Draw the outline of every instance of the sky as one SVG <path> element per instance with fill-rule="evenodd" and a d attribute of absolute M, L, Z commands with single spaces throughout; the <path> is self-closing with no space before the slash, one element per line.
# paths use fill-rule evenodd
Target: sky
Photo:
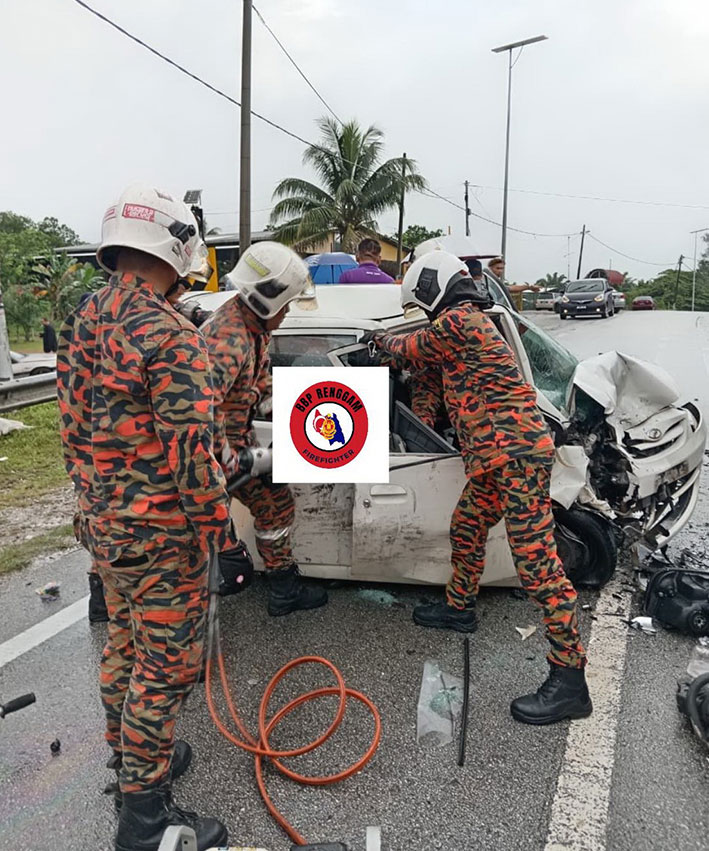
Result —
<path fill-rule="evenodd" d="M 639 278 L 650 278 L 685 255 L 691 267 L 695 229 L 709 227 L 709 168 L 707 164 L 709 65 L 709 5 L 703 0 L 377 0 L 257 0 L 258 9 L 338 116 L 383 129 L 387 155 L 413 157 L 433 191 L 462 206 L 464 180 L 471 181 L 471 212 L 501 222 L 508 59 L 491 48 L 544 33 L 549 40 L 524 49 L 513 70 L 509 211 L 509 226 L 547 236 L 508 233 L 508 277 L 531 282 L 551 271 L 576 277 L 581 227 L 588 227 L 582 271 L 609 266 Z M 129 182 L 146 181 L 181 196 L 186 189 L 201 188 L 209 224 L 229 233 L 238 227 L 239 109 L 145 51 L 70 0 L 0 0 L 0 78 L 3 82 L 0 140 L 0 207 L 35 218 L 54 215 L 89 241 L 98 241 L 103 212 Z M 225 0 L 87 0 L 94 7 L 198 75 L 239 99 L 242 3 Z M 315 122 L 326 110 L 254 15 L 252 108 L 307 140 L 318 140 Z M 252 222 L 254 231 L 267 225 L 273 188 L 282 177 L 313 177 L 301 163 L 304 144 L 254 119 L 252 142 Z M 406 222 L 463 234 L 465 213 L 445 201 L 412 194 L 406 202 Z M 481 254 L 499 252 L 501 227 L 473 217 L 470 232 Z M 383 234 L 397 230 L 396 210 L 379 219 Z"/>

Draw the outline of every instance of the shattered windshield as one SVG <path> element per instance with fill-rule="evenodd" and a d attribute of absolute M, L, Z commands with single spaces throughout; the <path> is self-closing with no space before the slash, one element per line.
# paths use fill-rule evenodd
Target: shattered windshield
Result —
<path fill-rule="evenodd" d="M 538 327 L 516 313 L 515 318 L 523 345 L 531 366 L 535 385 L 557 409 L 566 413 L 567 392 L 578 363 L 575 357 Z"/>

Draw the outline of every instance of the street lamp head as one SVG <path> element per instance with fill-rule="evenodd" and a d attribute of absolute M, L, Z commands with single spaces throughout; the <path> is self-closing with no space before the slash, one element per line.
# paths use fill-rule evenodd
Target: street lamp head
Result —
<path fill-rule="evenodd" d="M 538 36 L 523 40 L 508 44 L 492 49 L 492 52 L 499 53 L 543 41 L 549 38 L 545 35 L 540 35 Z"/>

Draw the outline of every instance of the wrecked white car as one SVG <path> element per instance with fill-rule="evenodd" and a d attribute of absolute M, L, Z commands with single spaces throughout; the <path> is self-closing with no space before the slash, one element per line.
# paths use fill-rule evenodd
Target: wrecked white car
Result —
<path fill-rule="evenodd" d="M 580 363 L 531 321 L 498 304 L 488 312 L 514 352 L 524 376 L 536 388 L 539 406 L 552 432 L 558 451 L 551 486 L 560 554 L 570 579 L 579 586 L 601 587 L 615 571 L 618 543 L 642 542 L 650 551 L 663 547 L 687 522 L 697 501 L 706 430 L 700 412 L 693 404 L 678 405 L 671 379 L 659 368 L 613 352 Z M 466 479 L 451 430 L 432 431 L 411 412 L 407 373 L 390 370 L 390 482 L 386 484 L 293 485 L 297 511 L 293 545 L 304 575 L 365 581 L 445 584 L 449 575 L 449 521 Z M 273 366 L 342 366 L 362 363 L 363 346 L 357 342 L 363 333 L 381 326 L 392 332 L 407 332 L 426 323 L 421 312 L 403 314 L 397 285 L 318 287 L 318 310 L 305 312 L 294 306 L 283 325 L 273 336 L 270 351 Z M 516 585 L 517 579 L 502 522 L 490 532 L 483 585 Z M 250 514 L 235 502 L 235 519 L 240 533 L 257 559 Z M 234 296 L 233 292 L 190 294 L 184 298 L 210 311 Z M 262 445 L 270 444 L 271 423 L 257 418 L 255 425 Z"/>

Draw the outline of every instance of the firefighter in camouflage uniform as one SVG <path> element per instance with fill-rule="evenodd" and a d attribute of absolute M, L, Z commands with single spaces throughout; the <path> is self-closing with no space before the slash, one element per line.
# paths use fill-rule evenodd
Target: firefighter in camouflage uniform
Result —
<path fill-rule="evenodd" d="M 252 514 L 257 549 L 264 563 L 269 590 L 268 611 L 271 616 L 285 615 L 294 611 L 320 607 L 328 601 L 326 591 L 302 581 L 291 547 L 291 534 L 295 513 L 293 496 L 289 486 L 271 482 L 271 449 L 258 446 L 252 423 L 257 409 L 268 404 L 271 394 L 271 380 L 268 350 L 271 332 L 281 325 L 291 301 L 302 297 L 308 285 L 308 274 L 304 263 L 292 250 L 278 243 L 260 241 L 247 249 L 228 278 L 237 295 L 218 308 L 202 327 L 210 357 L 215 397 L 216 454 L 222 463 L 230 482 L 230 491 Z"/>
<path fill-rule="evenodd" d="M 109 617 L 108 637 L 101 664 L 100 685 L 107 721 L 106 738 L 114 753 L 109 765 L 118 771 L 120 815 L 115 847 L 119 851 L 157 851 L 166 827 L 182 823 L 196 830 L 199 850 L 226 844 L 227 832 L 221 822 L 181 810 L 172 800 L 171 781 L 187 769 L 192 755 L 187 743 L 174 742 L 175 717 L 200 673 L 208 593 L 208 550 L 229 551 L 234 545 L 225 478 L 213 452 L 213 399 L 206 346 L 196 329 L 170 306 L 164 294 L 190 267 L 190 259 L 199 244 L 196 223 L 187 206 L 154 189 L 138 186 L 129 188 L 104 217 L 98 261 L 111 275 L 109 283 L 69 316 L 62 328 L 56 372 L 65 463 L 78 495 L 81 531 L 103 582 Z"/>
<path fill-rule="evenodd" d="M 445 602 L 415 607 L 414 619 L 419 625 L 473 632 L 477 626 L 475 604 L 489 529 L 504 517 L 511 550 L 522 586 L 542 611 L 549 645 L 550 676 L 537 692 L 512 701 L 512 716 L 527 723 L 544 724 L 568 718 L 584 718 L 593 711 L 584 674 L 586 658 L 578 631 L 575 590 L 565 575 L 555 545 L 553 516 L 549 491 L 554 454 L 553 441 L 537 408 L 534 389 L 523 380 L 512 351 L 484 310 L 493 304 L 485 285 L 473 281 L 462 261 L 444 251 L 435 251 L 414 262 L 402 282 L 402 307 L 416 305 L 424 310 L 432 324 L 407 335 L 371 333 L 378 348 L 395 357 L 436 367 L 441 371 L 446 408 L 459 440 L 468 481 L 451 519 L 452 571 Z"/>

